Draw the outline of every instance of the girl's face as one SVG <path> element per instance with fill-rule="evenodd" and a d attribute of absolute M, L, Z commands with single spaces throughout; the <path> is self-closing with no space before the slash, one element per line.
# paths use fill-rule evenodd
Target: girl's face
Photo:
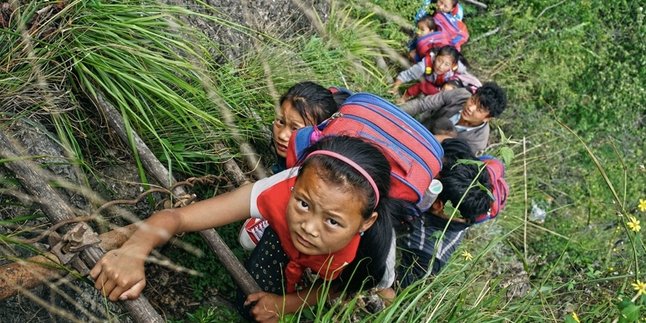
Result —
<path fill-rule="evenodd" d="M 453 8 L 453 4 L 452 0 L 439 0 L 436 2 L 437 8 L 438 10 L 445 13 L 449 13 Z"/>
<path fill-rule="evenodd" d="M 353 237 L 371 226 L 377 218 L 377 213 L 373 212 L 370 218 L 364 219 L 361 214 L 365 201 L 358 196 L 356 190 L 347 185 L 339 185 L 328 183 L 318 175 L 318 165 L 310 164 L 302 173 L 296 182 L 288 204 L 286 217 L 292 241 L 298 251 L 308 255 L 326 255 L 340 250 L 350 243 Z"/>
<path fill-rule="evenodd" d="M 417 30 L 416 32 L 418 36 L 423 36 L 430 33 L 432 30 L 429 28 L 427 23 L 423 21 L 421 21 L 417 23 Z"/>
<path fill-rule="evenodd" d="M 437 56 L 434 61 L 433 64 L 433 68 L 436 73 L 440 75 L 445 73 L 451 70 L 455 66 L 455 62 L 453 58 L 449 55 L 444 55 L 442 56 Z"/>
<path fill-rule="evenodd" d="M 307 125 L 312 125 L 315 123 L 311 120 L 304 120 L 298 112 L 293 106 L 290 100 L 285 100 L 276 114 L 276 117 L 273 123 L 273 131 L 272 131 L 275 150 L 278 156 L 285 158 L 287 153 L 287 146 L 292 133 L 296 130 L 304 127 Z"/>

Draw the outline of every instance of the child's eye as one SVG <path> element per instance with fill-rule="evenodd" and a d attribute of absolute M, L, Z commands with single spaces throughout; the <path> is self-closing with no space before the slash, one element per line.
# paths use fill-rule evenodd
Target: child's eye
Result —
<path fill-rule="evenodd" d="M 305 210 L 307 210 L 309 207 L 308 203 L 302 200 L 298 200 L 298 202 L 297 202 L 299 207 Z"/>
<path fill-rule="evenodd" d="M 341 224 L 339 222 L 332 218 L 328 218 L 327 220 L 328 224 L 332 225 L 333 226 L 341 226 Z"/>
<path fill-rule="evenodd" d="M 285 126 L 285 121 L 282 119 L 276 119 L 275 118 L 274 123 L 276 126 L 281 128 Z"/>

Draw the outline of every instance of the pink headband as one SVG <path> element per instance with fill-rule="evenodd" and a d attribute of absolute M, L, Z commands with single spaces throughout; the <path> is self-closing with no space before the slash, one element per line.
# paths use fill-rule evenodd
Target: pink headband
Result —
<path fill-rule="evenodd" d="M 316 155 L 324 155 L 329 156 L 335 158 L 344 162 L 353 168 L 361 174 L 368 181 L 375 193 L 376 199 L 374 208 L 376 208 L 379 202 L 380 196 L 378 188 L 376 184 L 370 175 L 366 171 L 366 170 L 350 159 L 338 153 L 327 150 L 316 150 L 308 155 L 307 158 Z"/>

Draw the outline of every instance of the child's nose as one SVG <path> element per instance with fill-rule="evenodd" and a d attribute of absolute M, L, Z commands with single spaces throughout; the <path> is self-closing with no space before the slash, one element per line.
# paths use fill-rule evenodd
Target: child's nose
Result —
<path fill-rule="evenodd" d="M 290 137 L 291 137 L 292 131 L 290 128 L 286 126 L 280 129 L 279 128 L 278 137 L 279 139 L 286 142 L 289 141 Z"/>
<path fill-rule="evenodd" d="M 316 223 L 313 221 L 304 221 L 301 223 L 301 227 L 305 233 L 313 237 L 318 237 L 318 231 L 316 227 Z"/>

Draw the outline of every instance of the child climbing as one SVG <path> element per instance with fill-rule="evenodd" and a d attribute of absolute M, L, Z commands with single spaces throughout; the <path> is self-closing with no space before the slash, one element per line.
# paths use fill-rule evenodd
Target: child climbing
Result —
<path fill-rule="evenodd" d="M 416 36 L 409 44 L 409 57 L 412 62 L 419 62 L 433 49 L 449 45 L 449 41 L 448 34 L 438 30 L 433 18 L 431 15 L 425 15 L 416 22 L 417 27 Z"/>
<path fill-rule="evenodd" d="M 286 169 L 285 160 L 288 143 L 293 131 L 311 125 L 317 125 L 337 111 L 340 104 L 351 94 L 349 90 L 338 87 L 332 87 L 327 89 L 320 85 L 309 81 L 304 81 L 294 85 L 279 99 L 280 107 L 276 114 L 272 129 L 272 139 L 278 161 L 271 168 L 273 173 L 276 174 Z M 258 242 L 268 224 L 267 221 L 257 218 L 250 218 L 244 223 L 239 236 L 240 243 L 246 250 L 252 250 Z"/>
<path fill-rule="evenodd" d="M 473 151 L 478 153 L 484 150 L 488 143 L 490 128 L 488 122 L 493 118 L 499 117 L 507 107 L 506 91 L 494 82 L 489 82 L 484 84 L 473 93 L 465 87 L 441 92 L 435 95 L 421 97 L 407 102 L 400 106 L 402 110 L 422 121 L 446 117 L 452 121 L 458 131 L 458 137 L 466 140 Z"/>
<path fill-rule="evenodd" d="M 450 18 L 458 21 L 462 21 L 463 17 L 463 9 L 461 5 L 457 0 L 438 0 L 436 3 L 436 7 L 438 11 L 448 15 Z"/>
<path fill-rule="evenodd" d="M 463 21 L 463 9 L 457 0 L 443 0 L 437 1 L 436 5 L 432 8 L 430 0 L 424 0 L 421 7 L 417 12 L 414 20 L 416 24 L 426 16 L 432 16 L 435 27 L 435 32 L 442 35 L 442 41 L 448 45 L 452 45 L 459 51 L 461 51 L 461 46 L 468 41 L 469 37 L 468 29 L 466 25 Z M 416 61 L 422 58 L 422 54 Z"/>
<path fill-rule="evenodd" d="M 398 74 L 396 80 L 393 84 L 390 93 L 394 94 L 398 94 L 398 88 L 404 83 L 420 79 L 421 81 L 409 87 L 401 98 L 396 101 L 399 105 L 421 94 L 428 95 L 432 95 L 440 92 L 442 85 L 448 81 L 457 78 L 459 74 L 466 72 L 467 63 L 461 53 L 451 46 L 445 46 L 434 52 L 432 52 L 421 61 L 410 68 Z"/>
<path fill-rule="evenodd" d="M 333 87 L 335 93 L 314 82 L 305 81 L 293 85 L 280 99 L 280 108 L 276 111 L 275 120 L 273 121 L 272 136 L 273 144 L 277 157 L 277 162 L 272 168 L 273 173 L 277 173 L 285 169 L 285 160 L 287 145 L 293 131 L 300 128 L 310 125 L 316 125 L 328 118 L 337 111 L 338 107 L 336 100 L 342 101 L 343 98 L 349 96 L 343 91 L 338 91 Z"/>
<path fill-rule="evenodd" d="M 383 154 L 372 145 L 358 138 L 342 137 L 325 137 L 310 147 L 299 166 L 224 194 L 177 209 L 162 210 L 149 217 L 121 248 L 108 252 L 91 271 L 97 289 L 112 301 L 138 298 L 145 285 L 144 262 L 154 247 L 161 245 L 177 233 L 204 230 L 252 217 L 261 217 L 269 221 L 270 225 L 252 255 L 248 266 L 253 276 L 264 291 L 248 295 L 245 302 L 255 320 L 262 321 L 276 319 L 283 314 L 295 312 L 305 304 L 312 305 L 316 303 L 324 290 L 320 284 L 307 284 L 304 272 L 309 271 L 332 283 L 331 293 L 351 292 L 375 286 L 384 274 L 387 255 L 393 238 L 391 219 L 398 207 L 397 201 L 387 197 L 390 186 L 390 166 Z"/>
<path fill-rule="evenodd" d="M 437 11 L 433 16 L 434 21 L 439 31 L 445 33 L 450 45 L 454 46 L 459 51 L 461 51 L 461 46 L 467 42 L 469 38 L 469 34 L 467 26 L 462 20 L 462 12 L 461 7 L 456 1 L 448 0 L 443 0 L 437 2 Z"/>
<path fill-rule="evenodd" d="M 461 21 L 463 17 L 463 10 L 462 6 L 458 2 L 458 0 L 439 0 L 436 4 L 435 8 L 440 11 L 451 15 L 452 18 Z M 431 0 L 423 0 L 422 5 L 416 13 L 415 17 L 415 21 L 419 21 L 422 17 L 429 14 L 433 11 L 431 8 Z"/>
<path fill-rule="evenodd" d="M 460 244 L 468 228 L 476 223 L 480 223 L 496 216 L 505 205 L 508 192 L 508 188 L 504 178 L 504 165 L 499 161 L 488 156 L 479 158 L 485 164 L 481 166 L 471 163 L 462 163 L 458 160 L 478 160 L 473 154 L 468 144 L 460 139 L 446 139 L 442 144 L 445 152 L 444 159 L 444 165 L 438 179 L 442 184 L 442 190 L 432 204 L 429 210 L 424 212 L 412 222 L 412 229 L 396 241 L 401 251 L 401 259 L 398 271 L 398 279 L 403 289 L 418 280 L 427 277 L 427 273 L 436 274 L 443 268 Z M 456 214 L 450 213 L 446 207 L 448 203 L 457 208 Z"/>

